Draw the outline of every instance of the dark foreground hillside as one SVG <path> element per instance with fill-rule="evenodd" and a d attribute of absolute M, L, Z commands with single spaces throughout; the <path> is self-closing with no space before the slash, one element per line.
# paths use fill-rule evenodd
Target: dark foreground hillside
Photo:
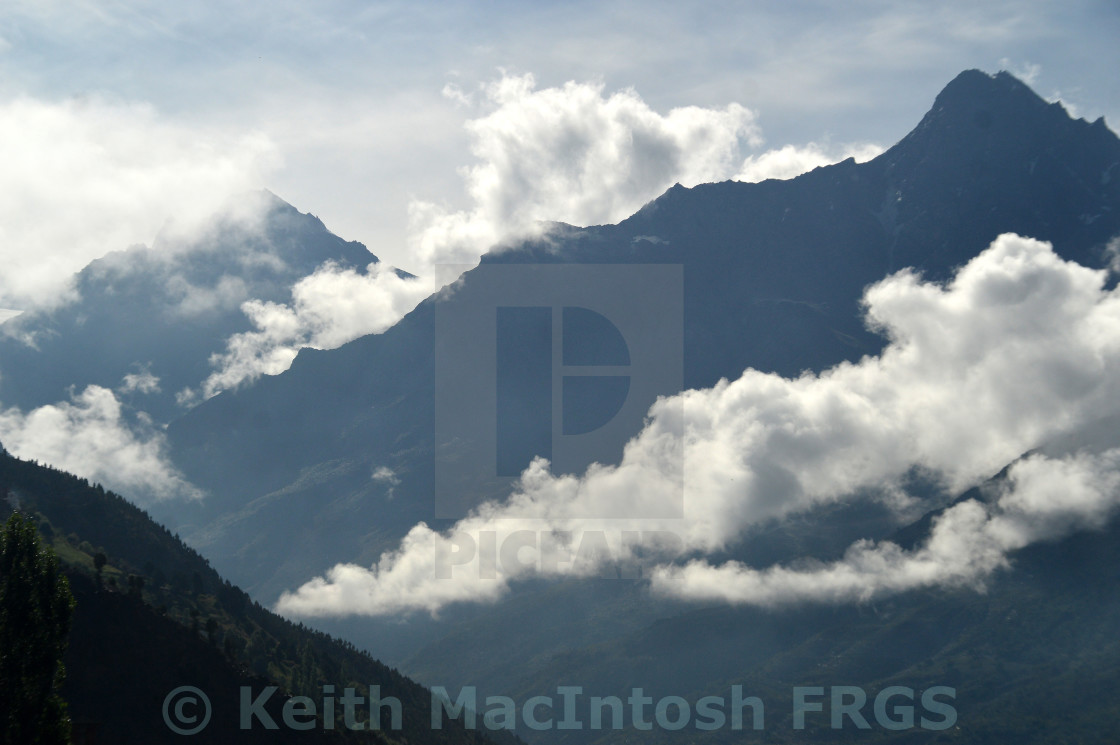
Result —
<path fill-rule="evenodd" d="M 183 742 L 185 737 L 170 730 L 163 714 L 165 697 L 179 686 L 193 686 L 207 695 L 213 708 L 207 727 L 189 740 L 196 743 L 265 742 L 362 742 L 479 745 L 487 741 L 480 732 L 465 730 L 458 721 L 448 721 L 437 731 L 430 726 L 430 692 L 347 643 L 291 623 L 254 604 L 244 592 L 221 579 L 203 558 L 122 498 L 70 475 L 12 457 L 0 448 L 0 518 L 16 509 L 37 519 L 42 537 L 58 553 L 77 602 L 66 660 L 67 676 L 63 691 L 74 725 L 75 741 L 108 744 Z M 393 732 L 387 708 L 382 731 L 351 732 L 346 726 L 341 698 L 347 686 L 366 698 L 370 686 L 380 686 L 381 698 L 395 697 L 402 702 L 402 728 Z M 320 714 L 307 732 L 285 728 L 282 706 L 294 694 L 314 700 Z M 264 699 L 263 708 L 279 729 L 269 730 L 264 717 L 252 717 L 250 730 L 241 729 L 241 689 L 248 686 L 255 701 L 272 685 L 278 690 Z M 323 715 L 327 685 L 334 685 L 335 718 L 328 722 Z M 369 707 L 364 703 L 353 706 L 358 723 L 368 723 Z M 194 702 L 182 709 L 188 718 L 195 714 Z M 175 698 L 168 706 L 173 718 Z"/>

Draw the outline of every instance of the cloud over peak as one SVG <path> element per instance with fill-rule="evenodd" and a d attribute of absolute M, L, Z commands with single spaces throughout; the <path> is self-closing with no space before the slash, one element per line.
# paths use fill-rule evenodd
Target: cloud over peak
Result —
<path fill-rule="evenodd" d="M 742 179 L 787 178 L 853 154 L 863 160 L 882 151 L 872 144 L 830 150 L 812 143 L 803 149 L 790 146 L 744 159 L 744 153 L 763 144 L 755 113 L 736 102 L 722 108 L 680 107 L 661 115 L 648 106 L 633 88 L 609 93 L 601 82 L 568 82 L 556 87 L 538 88 L 532 75 L 504 75 L 468 94 L 450 85 L 443 93 L 479 114 L 464 123 L 475 162 L 460 169 L 469 206 L 459 211 L 415 198 L 409 205 L 411 249 L 421 264 L 422 281 L 405 280 L 382 268 L 372 268 L 365 274 L 327 264 L 294 286 L 292 305 L 249 300 L 241 306 L 257 330 L 229 338 L 226 351 L 211 358 L 215 371 L 201 387 L 203 397 L 288 368 L 301 347 L 333 348 L 365 334 L 384 331 L 434 289 L 437 264 L 473 266 L 484 253 L 543 232 L 549 223 L 564 222 L 580 225 L 614 223 L 628 216 L 678 182 L 687 186 L 734 177 Z"/>
<path fill-rule="evenodd" d="M 258 187 L 262 178 L 276 167 L 279 158 L 273 142 L 260 133 L 194 129 L 170 122 L 149 105 L 115 101 L 94 96 L 55 102 L 26 97 L 0 102 L 0 190 L 7 196 L 0 208 L 0 254 L 5 268 L 0 280 L 0 305 L 20 307 L 51 306 L 65 299 L 71 275 L 91 261 L 121 247 L 151 240 L 172 214 L 184 228 L 201 226 L 232 194 Z"/>

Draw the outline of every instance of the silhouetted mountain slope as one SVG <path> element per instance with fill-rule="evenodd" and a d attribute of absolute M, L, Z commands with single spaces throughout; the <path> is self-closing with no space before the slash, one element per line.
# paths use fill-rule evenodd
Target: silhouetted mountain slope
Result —
<path fill-rule="evenodd" d="M 938 95 L 930 112 L 908 136 L 875 161 L 895 198 L 895 207 L 881 215 L 890 227 L 901 231 L 891 256 L 895 267 L 916 266 L 932 274 L 969 259 L 988 237 L 1007 230 L 1003 226 L 1014 223 L 1019 233 L 1070 245 L 1056 248 L 1081 263 L 1096 264 L 1100 259 L 1091 249 L 1115 233 L 1115 201 L 1120 189 L 1120 152 L 1116 136 L 1101 118 L 1092 123 L 1071 119 L 1060 103 L 1047 103 L 1006 71 L 992 77 L 975 70 L 962 73 Z M 955 193 L 956 200 L 927 200 L 926 194 Z M 961 242 L 959 233 L 962 225 L 969 225 L 968 240 Z"/>
<path fill-rule="evenodd" d="M 396 696 L 403 704 L 403 729 L 383 731 L 374 738 L 380 742 L 480 745 L 487 741 L 479 732 L 465 730 L 458 721 L 448 721 L 441 731 L 430 728 L 430 692 L 351 645 L 291 623 L 252 602 L 242 591 L 220 578 L 207 561 L 122 498 L 65 473 L 13 458 L 0 448 L 0 516 L 6 517 L 15 506 L 40 520 L 40 530 L 59 555 L 70 578 L 77 603 L 66 662 L 68 673 L 63 693 L 81 730 L 94 729 L 97 743 L 180 742 L 182 737 L 169 731 L 162 714 L 163 698 L 180 685 L 201 688 L 213 705 L 212 723 L 193 742 L 368 742 L 371 734 L 350 733 L 339 719 L 333 732 L 325 732 L 321 718 L 312 732 L 266 731 L 258 721 L 250 731 L 240 730 L 240 687 L 249 685 L 255 698 L 270 684 L 281 690 L 268 699 L 266 710 L 280 723 L 282 705 L 291 694 L 304 695 L 322 703 L 324 685 L 333 685 L 339 697 L 347 685 L 366 697 L 368 686 L 379 685 L 382 696 Z M 108 561 L 100 572 L 95 568 L 94 557 L 100 552 Z M 358 707 L 359 721 L 368 717 L 368 708 Z"/>
<path fill-rule="evenodd" d="M 164 422 L 182 412 L 174 397 L 186 387 L 197 387 L 211 372 L 209 355 L 223 351 L 227 337 L 254 328 L 239 306 L 248 299 L 289 303 L 292 285 L 327 261 L 360 269 L 378 260 L 358 242 L 347 242 L 330 233 L 318 218 L 302 213 L 269 192 L 245 195 L 231 214 L 219 217 L 214 224 L 185 238 L 169 233 L 158 235 L 151 248 L 141 246 L 115 252 L 90 264 L 75 277 L 77 300 L 51 312 L 28 313 L 6 324 L 0 334 L 0 402 L 26 410 L 66 399 L 71 385 L 80 390 L 90 383 L 117 390 L 125 375 L 146 371 L 159 379 L 159 392 L 121 392 L 121 396 Z"/>
<path fill-rule="evenodd" d="M 70 576 L 79 609 L 71 636 L 66 662 L 68 674 L 63 691 L 74 723 L 75 734 L 91 734 L 97 743 L 179 743 L 185 738 L 169 729 L 162 716 L 164 697 L 182 685 L 191 684 L 206 693 L 213 707 L 209 724 L 190 741 L 211 743 L 318 742 L 358 741 L 337 731 L 296 732 L 285 728 L 270 732 L 258 723 L 256 729 L 241 730 L 238 710 L 240 686 L 249 686 L 257 693 L 273 682 L 232 665 L 222 652 L 187 628 L 120 592 L 97 591 L 94 581 L 84 575 Z M 283 697 L 276 695 L 266 710 L 275 721 L 281 722 Z"/>
<path fill-rule="evenodd" d="M 866 285 L 903 266 L 914 266 L 932 277 L 942 277 L 987 246 L 998 234 L 1011 231 L 1051 241 L 1062 257 L 1101 267 L 1107 240 L 1120 231 L 1120 141 L 1104 124 L 1071 119 L 1060 106 L 1048 104 L 1011 76 L 968 71 L 950 82 L 917 128 L 880 157 L 862 165 L 849 160 L 790 180 L 748 184 L 732 182 L 671 189 L 619 225 L 584 228 L 559 226 L 547 237 L 487 254 L 483 263 L 681 264 L 684 277 L 684 387 L 705 387 L 750 367 L 792 376 L 879 351 L 884 341 L 864 329 L 858 302 Z M 169 431 L 175 462 L 211 495 L 201 504 L 161 504 L 161 515 L 260 598 L 270 599 L 340 561 L 372 562 L 418 520 L 433 518 L 434 303 L 429 299 L 385 334 L 365 337 L 334 351 L 302 351 L 289 371 L 246 389 L 222 394 L 174 422 Z M 392 489 L 368 477 L 380 466 L 391 467 L 402 481 Z M 597 456 L 609 462 L 621 452 L 622 441 Z M 468 294 L 474 280 L 469 272 L 462 282 Z"/>

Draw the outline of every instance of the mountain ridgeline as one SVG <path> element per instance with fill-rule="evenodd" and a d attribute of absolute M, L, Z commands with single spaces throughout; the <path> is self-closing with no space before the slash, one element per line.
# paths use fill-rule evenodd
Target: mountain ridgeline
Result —
<path fill-rule="evenodd" d="M 1110 743 L 1114 738 L 1120 650 L 1114 632 L 1120 617 L 1120 534 L 1116 527 L 1022 550 L 982 595 L 967 589 L 910 592 L 876 603 L 763 611 L 688 605 L 655 598 L 641 579 L 525 581 L 501 603 L 449 607 L 437 618 L 316 620 L 316 626 L 353 644 L 288 624 L 248 598 L 266 604 L 343 561 L 369 567 L 419 522 L 445 529 L 436 509 L 437 298 L 429 298 L 387 331 L 326 351 L 303 349 L 289 369 L 181 411 L 172 394 L 208 375 L 207 357 L 248 323 L 233 303 L 204 323 L 167 310 L 167 272 L 140 250 L 126 272 L 95 263 L 80 275 L 81 305 L 20 320 L 20 333 L 37 333 L 41 351 L 4 340 L 0 401 L 28 406 L 60 400 L 67 385 L 114 385 L 140 361 L 167 382 L 157 404 L 173 462 L 206 498 L 152 502 L 154 516 L 183 536 L 190 549 L 118 498 L 63 475 L 3 456 L 0 483 L 42 518 L 43 530 L 72 569 L 78 602 L 71 666 L 113 673 L 111 662 L 72 657 L 107 653 L 89 640 L 104 636 L 117 651 L 129 643 L 102 618 L 121 617 L 177 651 L 169 657 L 143 647 L 134 658 L 158 661 L 141 675 L 111 683 L 126 687 L 151 678 L 142 711 L 159 713 L 157 694 L 188 671 L 230 692 L 240 680 L 271 681 L 292 693 L 311 690 L 323 680 L 375 684 L 417 703 L 426 693 L 353 647 L 366 648 L 423 683 L 527 699 L 576 684 L 588 695 L 625 695 L 636 685 L 652 696 L 680 696 L 693 703 L 737 686 L 765 701 L 768 721 L 758 741 L 881 742 Z M 944 280 L 1005 232 L 1051 241 L 1060 257 L 1099 269 L 1114 259 L 1108 245 L 1120 232 L 1120 139 L 1101 121 L 1076 120 L 1008 74 L 971 70 L 950 81 L 912 132 L 871 162 L 844 161 L 789 180 L 673 187 L 620 224 L 580 228 L 556 223 L 542 238 L 495 248 L 439 302 L 438 313 L 466 315 L 494 267 L 667 265 L 682 268 L 682 388 L 705 388 L 750 368 L 792 377 L 879 353 L 887 342 L 865 326 L 861 298 L 866 286 L 909 266 L 931 280 Z M 226 256 L 191 286 L 247 288 L 229 295 L 288 301 L 291 284 L 326 259 L 356 267 L 373 260 L 363 248 L 330 235 L 318 220 L 276 200 L 269 209 L 268 241 L 219 230 L 213 256 Z M 955 688 L 958 719 L 949 730 L 834 730 L 820 720 L 808 733 L 793 729 L 789 698 L 795 686 L 857 686 L 872 696 L 892 685 Z M 884 509 L 857 504 L 824 509 L 798 522 L 798 533 L 767 524 L 725 557 L 759 565 L 796 558 L 833 559 L 857 538 L 892 539 L 909 546 L 927 535 L 934 512 L 902 530 Z M 541 743 L 730 742 L 744 732 L 629 728 L 518 732 Z M 70 682 L 74 713 L 93 711 L 94 682 Z M 277 253 L 259 287 L 238 256 Z M 593 455 L 602 462 L 617 462 L 632 431 L 621 433 Z M 477 733 L 448 729 L 440 742 L 472 742 Z M 411 720 L 399 742 L 427 741 Z M 99 571 L 92 558 L 103 551 L 109 562 Z M 222 581 L 211 565 L 250 594 Z"/>
<path fill-rule="evenodd" d="M 907 265 L 934 279 L 945 277 L 1006 231 L 1048 240 L 1062 256 L 1096 268 L 1106 264 L 1106 242 L 1120 231 L 1120 140 L 1102 123 L 1071 119 L 1059 104 L 1048 104 L 1012 76 L 968 71 L 949 83 L 914 131 L 870 163 L 847 161 L 788 180 L 674 187 L 621 224 L 584 228 L 559 225 L 545 238 L 490 252 L 483 264 L 670 264 L 683 266 L 683 387 L 706 388 L 724 377 L 736 379 L 746 367 L 793 376 L 878 352 L 885 341 L 865 328 L 859 303 L 864 287 Z M 434 300 L 429 299 L 391 329 L 330 351 L 302 350 L 289 371 L 205 402 L 171 424 L 169 434 L 174 462 L 210 495 L 200 503 L 164 503 L 159 515 L 256 596 L 269 599 L 342 561 L 371 564 L 415 523 L 434 520 Z M 391 468 L 401 482 L 392 488 L 369 477 L 380 467 Z M 607 462 L 620 456 L 624 437 L 595 455 Z M 468 298 L 473 273 L 465 274 L 460 291 Z M 455 314 L 454 297 L 444 308 Z"/>
<path fill-rule="evenodd" d="M 841 162 L 786 181 L 676 186 L 620 224 L 585 228 L 557 225 L 545 238 L 492 251 L 482 264 L 670 264 L 683 266 L 683 387 L 707 387 L 748 367 L 792 377 L 879 352 L 885 341 L 865 327 L 859 302 L 865 286 L 907 266 L 942 280 L 1007 231 L 1050 241 L 1062 257 L 1095 268 L 1108 264 L 1107 242 L 1120 232 L 1120 140 L 1103 123 L 1073 119 L 1011 76 L 968 71 L 950 82 L 912 133 L 869 163 Z M 764 733 L 775 742 L 797 739 L 789 718 L 789 691 L 800 685 L 853 685 L 873 692 L 893 684 L 955 686 L 961 721 L 951 732 L 813 731 L 816 741 L 983 742 L 1002 738 L 1041 743 L 1069 733 L 1072 741 L 1105 742 L 1093 727 L 1110 719 L 1108 700 L 1079 699 L 1080 680 L 1115 691 L 1116 645 L 1099 641 L 1116 617 L 1114 572 L 1102 577 L 1089 568 L 1117 552 L 1115 532 L 1024 551 L 1017 572 L 1002 578 L 987 597 L 969 591 L 914 593 L 869 607 L 759 611 L 681 606 L 651 598 L 642 582 L 603 580 L 527 584 L 496 606 L 457 606 L 438 620 L 413 617 L 407 625 L 370 619 L 316 622 L 392 656 L 424 682 L 521 697 L 550 693 L 561 683 L 581 684 L 589 694 L 616 695 L 643 684 L 650 695 L 681 695 L 691 701 L 738 683 L 761 696 L 778 718 Z M 343 561 L 371 565 L 414 524 L 447 525 L 434 519 L 435 300 L 428 300 L 391 329 L 330 351 L 303 350 L 288 372 L 209 401 L 173 423 L 169 432 L 176 464 L 211 495 L 197 505 L 167 505 L 167 519 L 181 526 L 195 545 L 266 601 Z M 896 527 L 887 515 L 854 507 L 831 510 L 803 522 L 800 536 L 763 528 L 735 557 L 760 565 L 797 556 L 829 558 L 860 537 L 889 538 Z M 523 733 L 541 741 L 616 742 L 634 733 L 629 731 Z M 392 490 L 369 476 L 383 466 L 401 479 Z M 681 733 L 659 731 L 642 736 L 680 742 Z M 466 303 L 474 280 L 468 272 L 458 289 Z M 703 735 L 716 743 L 734 735 L 726 730 Z"/>

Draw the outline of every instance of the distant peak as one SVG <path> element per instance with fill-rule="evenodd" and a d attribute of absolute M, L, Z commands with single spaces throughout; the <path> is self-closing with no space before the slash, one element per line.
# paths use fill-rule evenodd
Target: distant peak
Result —
<path fill-rule="evenodd" d="M 244 204 L 253 205 L 264 214 L 276 212 L 282 212 L 300 214 L 295 207 L 269 190 L 263 188 L 244 192 L 231 198 L 230 205 Z"/>
<path fill-rule="evenodd" d="M 914 130 L 884 154 L 882 162 L 895 167 L 908 163 L 913 166 L 934 152 L 941 161 L 951 159 L 957 168 L 976 162 L 991 148 L 1017 148 L 1024 153 L 1041 146 L 1042 139 L 1067 136 L 1077 126 L 1060 104 L 1047 102 L 1015 76 L 1005 71 L 991 74 L 972 69 L 959 73 L 937 96 L 932 107 Z"/>
<path fill-rule="evenodd" d="M 1007 71 L 1001 71 L 992 75 L 976 69 L 970 69 L 961 73 L 948 84 L 936 98 L 934 108 L 942 107 L 981 106 L 991 107 L 1015 102 L 1021 105 L 1046 105 L 1046 102 L 1024 83 Z"/>
<path fill-rule="evenodd" d="M 258 193 L 260 199 L 274 209 L 283 209 L 298 212 L 298 209 L 291 204 L 268 189 L 261 189 Z"/>

